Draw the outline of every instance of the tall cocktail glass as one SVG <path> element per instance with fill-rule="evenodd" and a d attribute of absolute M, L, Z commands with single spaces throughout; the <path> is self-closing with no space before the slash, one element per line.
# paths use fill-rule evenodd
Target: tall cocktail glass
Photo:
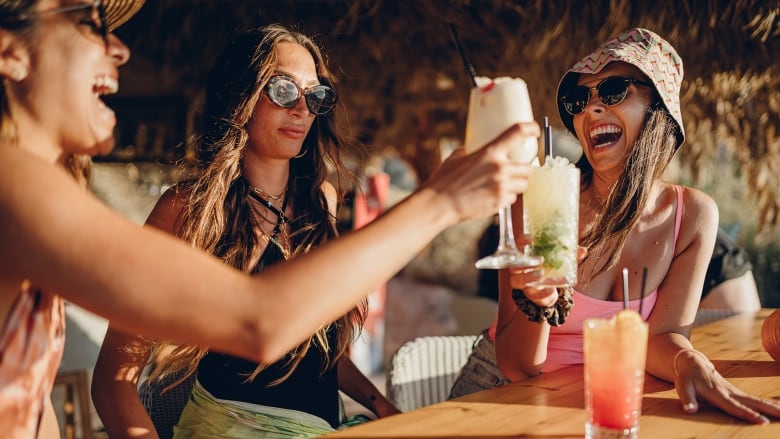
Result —
<path fill-rule="evenodd" d="M 587 318 L 583 324 L 584 346 L 584 373 L 586 420 L 586 438 L 637 438 L 639 430 L 648 335 L 648 325 L 642 319 L 638 313 L 632 310 L 622 310 L 610 319 Z"/>
<path fill-rule="evenodd" d="M 531 236 L 530 254 L 543 257 L 542 278 L 532 285 L 537 286 L 552 286 L 561 287 L 575 284 L 577 275 L 577 257 L 578 239 L 580 171 L 564 157 L 547 157 L 543 166 L 534 169 L 529 179 L 528 189 L 523 193 L 523 211 L 525 232 Z"/>
<path fill-rule="evenodd" d="M 523 79 L 504 77 L 493 79 L 478 77 L 476 81 L 477 86 L 471 89 L 465 136 L 465 150 L 470 153 L 482 147 L 514 124 L 533 121 L 533 116 L 527 87 Z M 495 253 L 478 260 L 475 265 L 480 269 L 496 269 L 512 266 L 535 266 L 542 262 L 541 258 L 529 256 L 517 249 L 511 220 L 510 205 L 499 210 L 499 222 L 500 234 L 498 247 Z M 521 163 L 532 163 L 537 159 L 538 143 L 536 137 L 526 137 L 511 147 L 510 159 Z"/>

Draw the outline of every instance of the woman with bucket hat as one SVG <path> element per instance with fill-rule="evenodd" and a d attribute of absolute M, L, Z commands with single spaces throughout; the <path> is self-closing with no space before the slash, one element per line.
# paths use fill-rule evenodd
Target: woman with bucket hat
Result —
<path fill-rule="evenodd" d="M 628 304 L 631 309 L 640 310 L 650 329 L 646 372 L 675 384 L 685 413 L 695 413 L 703 400 L 737 417 L 755 423 L 768 423 L 768 417 L 780 417 L 780 404 L 743 393 L 720 375 L 708 359 L 691 345 L 689 340 L 718 226 L 718 211 L 714 201 L 701 191 L 664 182 L 660 177 L 685 138 L 679 99 L 684 64 L 674 48 L 664 39 L 648 29 L 632 28 L 611 39 L 576 63 L 560 80 L 557 95 L 559 113 L 565 127 L 577 138 L 584 152 L 577 165 L 581 172 L 580 213 L 580 245 L 588 250 L 579 266 L 577 284 L 572 287 L 573 308 L 560 326 L 530 321 L 520 309 L 540 309 L 554 306 L 560 295 L 554 288 L 533 288 L 527 284 L 537 275 L 532 270 L 512 269 L 500 276 L 498 317 L 484 338 L 495 340 L 495 361 L 501 372 L 492 378 L 499 382 L 516 381 L 564 366 L 583 363 L 582 325 L 587 317 L 610 317 L 623 308 L 622 268 L 628 268 Z M 515 207 L 516 221 L 522 225 L 522 206 Z"/>
<path fill-rule="evenodd" d="M 458 154 L 443 164 L 435 176 L 410 197 L 364 229 L 316 249 L 287 264 L 279 264 L 254 277 L 227 266 L 222 261 L 160 231 L 136 225 L 109 209 L 84 188 L 90 156 L 111 151 L 116 117 L 100 97 L 118 91 L 118 68 L 129 59 L 129 49 L 111 32 L 138 11 L 144 0 L 0 0 L 0 244 L 0 375 L 0 430 L 6 438 L 58 437 L 58 429 L 49 397 L 63 349 L 64 299 L 107 318 L 119 328 L 158 338 L 218 347 L 221 351 L 271 364 L 315 332 L 324 323 L 345 314 L 371 289 L 394 274 L 443 229 L 463 220 L 487 215 L 514 199 L 526 186 L 528 167 L 510 164 L 505 153 L 514 139 L 539 132 L 538 126 L 514 126 L 474 155 Z"/>

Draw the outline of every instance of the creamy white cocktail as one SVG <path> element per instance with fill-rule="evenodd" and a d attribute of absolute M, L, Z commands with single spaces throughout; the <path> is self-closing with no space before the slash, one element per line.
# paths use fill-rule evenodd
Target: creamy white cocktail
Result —
<path fill-rule="evenodd" d="M 470 96 L 464 146 L 467 152 L 473 152 L 496 138 L 506 130 L 517 123 L 534 121 L 526 83 L 520 78 L 501 77 L 493 79 L 478 77 L 476 81 L 477 86 L 472 88 Z M 475 267 L 482 269 L 496 269 L 511 266 L 532 266 L 541 264 L 541 258 L 528 256 L 517 250 L 514 238 L 509 205 L 499 211 L 500 238 L 498 248 L 494 254 L 478 260 Z M 528 136 L 512 145 L 510 159 L 519 163 L 532 163 L 537 160 L 538 144 L 536 137 Z"/>

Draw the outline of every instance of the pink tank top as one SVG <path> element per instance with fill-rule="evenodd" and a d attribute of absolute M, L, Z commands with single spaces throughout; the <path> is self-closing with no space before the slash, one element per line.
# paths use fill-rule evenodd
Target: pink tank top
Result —
<path fill-rule="evenodd" d="M 45 400 L 49 398 L 62 356 L 64 344 L 65 330 L 64 302 L 61 297 L 34 289 L 29 289 L 21 293 L 10 312 L 0 335 L 0 430 L 3 438 L 26 439 L 37 437 Z"/>
<path fill-rule="evenodd" d="M 573 295 L 575 305 L 572 309 L 565 323 L 557 327 L 551 327 L 548 344 L 547 359 L 541 371 L 548 372 L 570 365 L 583 364 L 583 323 L 586 318 L 610 318 L 624 308 L 622 301 L 608 301 L 595 299 L 574 290 Z M 677 196 L 677 202 L 674 233 L 674 249 L 676 246 L 681 225 L 683 198 L 682 186 L 674 186 Z M 657 289 L 645 296 L 642 306 L 642 317 L 646 321 L 649 317 L 656 303 L 658 291 Z M 496 318 L 488 329 L 488 336 L 491 340 L 495 340 L 497 321 Z M 628 308 L 639 311 L 640 300 L 631 300 Z"/>

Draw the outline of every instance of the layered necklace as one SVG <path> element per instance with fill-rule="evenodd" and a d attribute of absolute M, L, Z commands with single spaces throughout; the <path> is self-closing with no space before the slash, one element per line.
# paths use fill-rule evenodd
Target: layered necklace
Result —
<path fill-rule="evenodd" d="M 277 217 L 271 234 L 268 234 L 263 228 L 253 206 L 250 206 L 250 212 L 257 222 L 261 233 L 268 239 L 269 243 L 274 245 L 279 248 L 286 260 L 289 259 L 290 253 L 289 245 L 285 244 L 280 237 L 282 230 L 289 221 L 285 213 L 287 202 L 287 187 L 279 194 L 275 196 L 267 193 L 259 188 L 250 186 L 251 189 L 249 193 L 250 196 L 265 207 Z M 274 206 L 273 201 L 278 201 L 282 200 L 280 208 Z"/>

